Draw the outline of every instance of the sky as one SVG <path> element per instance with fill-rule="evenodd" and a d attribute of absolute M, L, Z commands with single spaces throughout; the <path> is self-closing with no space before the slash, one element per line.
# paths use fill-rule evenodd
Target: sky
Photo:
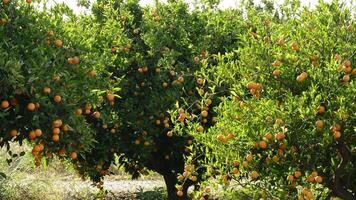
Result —
<path fill-rule="evenodd" d="M 60 3 L 64 2 L 65 3 L 71 8 L 73 9 L 76 14 L 77 12 L 77 14 L 85 11 L 85 9 L 77 6 L 77 0 L 49 0 L 50 5 L 51 4 L 54 4 L 55 2 Z M 219 8 L 224 9 L 224 8 L 235 7 L 239 4 L 236 3 L 240 0 L 221 0 L 221 3 L 219 4 Z M 314 7 L 318 2 L 318 0 L 301 0 L 302 5 Z M 154 1 L 152 0 L 141 0 L 140 3 L 142 6 L 147 5 L 153 4 Z M 274 0 L 279 3 L 283 2 L 283 0 Z M 262 0 L 253 0 L 257 3 L 261 1 Z M 193 0 L 186 0 L 184 1 L 190 2 Z M 332 0 L 325 0 L 323 1 L 329 2 Z M 351 2 L 354 0 L 345 0 Z M 166 0 L 162 0 L 164 1 Z"/>

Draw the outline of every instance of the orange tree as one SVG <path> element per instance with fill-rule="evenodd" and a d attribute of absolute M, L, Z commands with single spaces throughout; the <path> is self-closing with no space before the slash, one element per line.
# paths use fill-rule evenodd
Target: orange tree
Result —
<path fill-rule="evenodd" d="M 86 164 L 78 166 L 80 171 L 84 172 L 90 170 L 96 175 L 98 182 L 108 169 L 115 159 L 114 154 L 118 155 L 119 164 L 123 165 L 127 171 L 137 177 L 147 169 L 155 171 L 163 175 L 168 189 L 169 199 L 187 198 L 186 193 L 188 186 L 197 182 L 200 177 L 194 176 L 182 187 L 176 188 L 177 174 L 184 172 L 185 164 L 184 156 L 189 154 L 194 139 L 188 132 L 179 135 L 171 131 L 175 122 L 184 123 L 188 117 L 184 109 L 179 109 L 178 105 L 186 101 L 193 102 L 201 99 L 196 87 L 204 86 L 204 80 L 194 75 L 201 66 L 201 60 L 207 57 L 207 51 L 215 53 L 229 51 L 237 46 L 237 35 L 239 31 L 240 19 L 239 15 L 233 12 L 217 12 L 213 10 L 202 11 L 198 10 L 189 11 L 188 5 L 182 2 L 170 2 L 166 4 L 158 4 L 153 7 L 141 8 L 137 1 L 96 1 L 92 8 L 93 15 L 88 18 L 93 26 L 100 27 L 97 32 L 90 32 L 98 38 L 107 40 L 106 51 L 110 51 L 114 56 L 114 62 L 106 66 L 106 70 L 113 74 L 112 81 L 116 82 L 120 78 L 119 85 L 121 89 L 117 94 L 122 98 L 116 98 L 113 110 L 120 118 L 120 123 L 109 126 L 102 122 L 96 123 L 97 140 L 101 145 L 94 146 L 81 161 Z M 204 120 L 207 126 L 212 125 L 211 118 Z M 169 113 L 171 109 L 180 111 L 179 115 Z M 110 34 L 115 30 L 120 32 L 116 34 Z M 84 166 L 93 166 L 97 168 L 90 168 Z"/>
<path fill-rule="evenodd" d="M 356 87 L 355 83 L 356 71 L 354 67 L 356 48 L 355 23 L 350 9 L 335 1 L 329 4 L 321 3 L 313 10 L 301 8 L 295 0 L 275 10 L 271 6 L 263 8 L 247 6 L 245 10 L 246 16 L 244 21 L 246 32 L 240 35 L 241 49 L 221 55 L 210 55 L 217 62 L 213 63 L 204 59 L 201 72 L 196 73 L 206 79 L 206 89 L 210 96 L 218 96 L 219 92 L 229 90 L 229 95 L 220 96 L 221 103 L 210 112 L 215 112 L 217 123 L 206 131 L 199 131 L 201 117 L 207 114 L 202 112 L 198 115 L 192 114 L 189 124 L 175 126 L 176 133 L 188 129 L 198 143 L 205 147 L 196 149 L 204 152 L 206 159 L 198 165 L 193 165 L 181 175 L 185 178 L 196 173 L 194 169 L 207 165 L 209 169 L 205 177 L 214 177 L 227 185 L 231 182 L 260 192 L 260 197 L 288 199 L 303 199 L 324 198 L 335 196 L 350 200 L 356 198 L 356 139 L 355 134 L 356 117 L 355 113 Z M 198 193 L 202 200 L 208 195 L 209 188 Z"/>
<path fill-rule="evenodd" d="M 78 20 L 69 9 L 59 5 L 51 10 L 46 9 L 42 11 L 35 9 L 32 1 L 11 1 L 5 0 L 0 3 L 0 53 L 1 57 L 0 66 L 0 100 L 1 104 L 0 111 L 0 147 L 7 146 L 10 157 L 7 161 L 11 162 L 11 157 L 20 156 L 11 152 L 9 142 L 17 142 L 22 145 L 25 140 L 33 147 L 32 151 L 37 165 L 44 159 L 50 159 L 55 155 L 73 160 L 74 163 L 78 163 L 78 158 L 83 159 L 84 153 L 95 145 L 95 131 L 88 122 L 99 120 L 114 124 L 114 119 L 109 112 L 98 112 L 98 104 L 102 110 L 108 110 L 114 97 L 112 93 L 117 90 L 110 84 L 109 75 L 102 70 L 104 66 L 110 62 L 112 55 L 101 52 L 100 48 L 96 49 L 92 48 L 94 41 L 84 40 L 84 34 L 74 34 L 78 27 L 70 26 Z"/>

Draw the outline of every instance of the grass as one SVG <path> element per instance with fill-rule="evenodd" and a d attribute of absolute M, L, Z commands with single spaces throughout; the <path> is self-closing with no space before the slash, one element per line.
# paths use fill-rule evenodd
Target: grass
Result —
<path fill-rule="evenodd" d="M 7 176 L 5 178 L 0 175 L 0 200 L 40 200 L 44 199 L 49 200 L 83 200 L 104 199 L 108 200 L 115 199 L 127 199 L 152 200 L 165 199 L 166 194 L 164 188 L 155 188 L 150 191 L 142 189 L 136 191 L 122 192 L 118 192 L 114 193 L 109 191 L 101 191 L 95 187 L 92 186 L 90 181 L 82 181 L 76 174 L 74 170 L 69 163 L 63 162 L 58 159 L 55 159 L 46 166 L 35 167 L 31 153 L 26 153 L 24 156 L 13 158 L 10 164 L 6 163 L 6 159 L 11 158 L 5 150 L 6 149 L 0 149 L 0 172 L 4 173 Z M 129 181 L 130 175 L 126 174 L 122 169 L 113 169 L 114 175 L 109 177 L 107 181 L 116 182 L 120 185 L 120 181 Z M 11 149 L 13 154 L 18 154 L 23 151 L 27 152 L 31 152 L 28 146 L 25 145 L 21 147 L 13 144 Z M 154 180 L 161 179 L 156 173 L 151 173 L 139 179 L 142 180 Z"/>

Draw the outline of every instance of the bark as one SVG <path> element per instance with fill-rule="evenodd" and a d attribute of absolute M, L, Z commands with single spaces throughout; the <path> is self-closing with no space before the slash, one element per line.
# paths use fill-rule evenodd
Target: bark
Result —
<path fill-rule="evenodd" d="M 350 160 L 351 154 L 349 150 L 345 144 L 339 144 L 341 145 L 337 148 L 341 156 L 342 157 L 340 162 L 336 169 L 335 169 L 333 178 L 333 182 L 327 186 L 332 192 L 335 195 L 345 200 L 354 200 L 356 199 L 356 195 L 349 191 L 344 186 L 342 179 L 342 174 L 345 168 Z"/>
<path fill-rule="evenodd" d="M 183 195 L 182 197 L 178 197 L 177 195 L 177 191 L 176 187 L 175 187 L 178 181 L 175 174 L 172 173 L 164 175 L 163 176 L 166 184 L 168 196 L 168 200 L 188 200 L 189 198 L 187 194 L 188 187 L 186 186 L 184 186 L 182 192 L 183 190 Z"/>

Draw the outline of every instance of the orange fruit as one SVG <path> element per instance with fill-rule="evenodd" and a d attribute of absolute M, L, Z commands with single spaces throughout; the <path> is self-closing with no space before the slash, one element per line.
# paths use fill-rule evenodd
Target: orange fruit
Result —
<path fill-rule="evenodd" d="M 44 87 L 43 90 L 44 93 L 49 94 L 51 93 L 51 88 L 47 87 Z"/>
<path fill-rule="evenodd" d="M 100 112 L 96 111 L 93 113 L 93 114 L 96 119 L 99 119 L 101 115 Z"/>
<path fill-rule="evenodd" d="M 54 34 L 54 32 L 52 31 L 48 31 L 47 34 L 48 37 L 52 37 Z"/>
<path fill-rule="evenodd" d="M 204 79 L 200 78 L 199 79 L 198 77 L 197 82 L 199 85 L 203 85 L 205 81 Z"/>
<path fill-rule="evenodd" d="M 58 128 L 62 126 L 63 123 L 62 120 L 58 119 L 56 121 L 55 119 L 52 123 L 52 124 L 54 128 Z"/>
<path fill-rule="evenodd" d="M 301 172 L 299 171 L 295 171 L 294 174 L 295 177 L 298 178 L 301 176 Z"/>
<path fill-rule="evenodd" d="M 277 67 L 281 66 L 282 62 L 280 60 L 276 60 L 271 64 L 276 67 Z"/>
<path fill-rule="evenodd" d="M 281 140 L 285 138 L 285 134 L 281 132 L 280 132 L 276 134 L 275 137 L 277 140 Z"/>
<path fill-rule="evenodd" d="M 54 102 L 56 103 L 60 103 L 62 99 L 61 96 L 57 95 L 55 95 L 54 98 Z"/>
<path fill-rule="evenodd" d="M 231 139 L 235 138 L 235 134 L 231 133 L 230 132 L 227 136 L 227 139 Z"/>
<path fill-rule="evenodd" d="M 26 0 L 27 3 L 30 4 L 32 3 L 32 0 Z"/>
<path fill-rule="evenodd" d="M 285 45 L 285 41 L 284 38 L 279 38 L 278 43 L 279 46 L 284 46 Z"/>
<path fill-rule="evenodd" d="M 317 120 L 316 123 L 317 130 L 322 130 L 324 127 L 324 122 L 321 120 Z"/>
<path fill-rule="evenodd" d="M 200 125 L 197 129 L 198 132 L 203 132 L 204 130 L 205 129 L 201 126 Z"/>
<path fill-rule="evenodd" d="M 265 136 L 265 137 L 267 140 L 271 140 L 273 137 L 274 136 L 270 133 L 267 133 Z"/>
<path fill-rule="evenodd" d="M 249 162 L 251 162 L 253 159 L 253 155 L 252 154 L 248 154 L 245 159 Z"/>
<path fill-rule="evenodd" d="M 54 134 L 52 135 L 56 135 L 60 134 L 60 129 L 58 128 L 53 128 L 52 133 Z"/>
<path fill-rule="evenodd" d="M 353 74 L 351 75 L 356 75 L 356 68 L 354 68 L 351 73 Z"/>
<path fill-rule="evenodd" d="M 82 115 L 82 109 L 78 108 L 77 110 L 76 108 L 75 114 L 79 116 L 80 115 Z"/>
<path fill-rule="evenodd" d="M 205 193 L 210 193 L 211 192 L 211 188 L 210 187 L 206 187 L 204 190 Z"/>
<path fill-rule="evenodd" d="M 32 111 L 33 111 L 37 108 L 36 107 L 34 103 L 29 103 L 27 106 L 27 110 Z"/>
<path fill-rule="evenodd" d="M 350 76 L 348 75 L 344 75 L 342 79 L 343 82 L 348 82 L 350 80 Z"/>
<path fill-rule="evenodd" d="M 234 174 L 238 174 L 239 173 L 239 169 L 235 167 L 234 169 L 233 167 L 232 173 Z"/>
<path fill-rule="evenodd" d="M 279 161 L 279 157 L 278 156 L 274 156 L 273 155 L 272 160 L 277 163 Z"/>
<path fill-rule="evenodd" d="M 186 117 L 185 113 L 180 113 L 178 119 L 180 122 L 184 122 L 184 121 Z"/>
<path fill-rule="evenodd" d="M 333 133 L 334 139 L 339 139 L 341 136 L 341 132 L 340 131 L 336 131 Z"/>
<path fill-rule="evenodd" d="M 291 48 L 295 51 L 299 51 L 300 49 L 299 44 L 296 42 L 294 42 L 291 44 Z"/>
<path fill-rule="evenodd" d="M 80 62 L 80 58 L 76 56 L 75 56 L 71 59 L 73 59 L 73 64 L 79 64 Z"/>
<path fill-rule="evenodd" d="M 65 150 L 64 149 L 60 149 L 58 152 L 58 155 L 61 156 L 65 156 Z"/>
<path fill-rule="evenodd" d="M 177 195 L 178 197 L 182 197 L 184 195 L 183 191 L 179 190 L 178 192 L 177 190 Z"/>
<path fill-rule="evenodd" d="M 256 171 L 252 171 L 250 174 L 250 175 L 252 179 L 252 180 L 256 180 L 259 176 L 258 172 Z"/>
<path fill-rule="evenodd" d="M 3 2 L 5 5 L 9 3 L 11 1 L 9 0 L 3 0 Z"/>
<path fill-rule="evenodd" d="M 294 176 L 293 175 L 289 175 L 288 174 L 287 179 L 289 182 L 293 182 L 294 180 Z"/>
<path fill-rule="evenodd" d="M 107 96 L 106 96 L 108 101 L 113 101 L 115 97 L 112 93 L 108 93 Z"/>
<path fill-rule="evenodd" d="M 168 86 L 168 83 L 164 82 L 163 84 L 162 82 L 162 86 L 165 88 L 169 87 Z"/>
<path fill-rule="evenodd" d="M 173 132 L 172 131 L 168 131 L 167 133 L 167 137 L 172 137 L 173 136 Z"/>
<path fill-rule="evenodd" d="M 52 78 L 53 81 L 58 82 L 60 80 L 60 76 L 56 75 L 55 74 Z"/>
<path fill-rule="evenodd" d="M 71 151 L 70 156 L 73 160 L 77 159 L 77 153 L 76 152 L 72 152 Z"/>
<path fill-rule="evenodd" d="M 277 126 L 281 126 L 283 124 L 283 120 L 279 118 L 278 117 L 275 121 L 275 123 Z"/>
<path fill-rule="evenodd" d="M 35 132 L 36 137 L 40 137 L 42 134 L 42 130 L 40 129 L 36 129 Z"/>
<path fill-rule="evenodd" d="M 149 72 L 148 71 L 148 67 L 146 66 L 142 68 L 142 71 L 145 73 Z"/>
<path fill-rule="evenodd" d="M 183 83 L 184 82 L 184 78 L 185 77 L 181 76 L 178 78 L 178 82 Z"/>
<path fill-rule="evenodd" d="M 18 131 L 14 129 L 9 132 L 10 137 L 14 138 L 15 137 L 17 136 L 18 132 Z"/>
<path fill-rule="evenodd" d="M 321 105 L 320 105 L 317 110 L 319 114 L 321 114 L 325 113 L 325 107 Z"/>
<path fill-rule="evenodd" d="M 29 132 L 29 139 L 32 140 L 36 139 L 36 137 L 35 130 L 34 132 L 33 130 Z"/>
<path fill-rule="evenodd" d="M 63 132 L 68 132 L 69 130 L 69 125 L 66 124 L 63 126 L 62 127 Z"/>
<path fill-rule="evenodd" d="M 54 43 L 57 48 L 61 48 L 63 45 L 63 44 L 62 40 L 58 39 L 54 41 L 56 42 Z"/>
<path fill-rule="evenodd" d="M 272 74 L 274 75 L 272 76 L 279 77 L 281 73 L 281 71 L 277 69 L 275 70 L 274 70 Z"/>
<path fill-rule="evenodd" d="M 317 176 L 316 175 L 315 180 L 317 183 L 322 183 L 323 179 L 321 176 Z"/>
<path fill-rule="evenodd" d="M 347 59 L 344 61 L 344 65 L 347 67 L 351 67 L 351 61 Z"/>
<path fill-rule="evenodd" d="M 202 118 L 203 117 L 207 117 L 208 116 L 208 112 L 205 110 L 201 111 Z"/>
<path fill-rule="evenodd" d="M 95 71 L 94 69 L 90 71 L 89 70 L 88 75 L 91 77 L 96 77 L 97 75 L 96 69 Z"/>
<path fill-rule="evenodd" d="M 5 100 L 1 102 L 1 108 L 3 109 L 7 109 L 10 105 L 10 103 L 6 100 Z"/>
<path fill-rule="evenodd" d="M 267 142 L 265 141 L 260 141 L 259 143 L 259 147 L 263 149 L 266 149 L 267 147 Z"/>

